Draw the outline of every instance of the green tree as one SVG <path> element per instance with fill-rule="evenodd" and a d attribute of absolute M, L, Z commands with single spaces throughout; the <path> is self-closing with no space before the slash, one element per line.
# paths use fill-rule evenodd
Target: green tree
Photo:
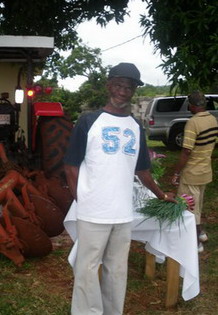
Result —
<path fill-rule="evenodd" d="M 118 23 L 124 22 L 124 16 L 129 13 L 127 10 L 128 0 L 51 0 L 39 0 L 35 1 L 23 0 L 0 0 L 0 35 L 49 36 L 54 37 L 55 41 L 55 49 L 52 55 L 47 59 L 47 63 L 56 76 L 56 70 L 62 59 L 60 53 L 61 50 L 65 51 L 74 48 L 75 43 L 78 39 L 76 28 L 77 25 L 85 21 L 95 18 L 97 23 L 105 27 L 109 21 L 114 20 Z M 42 63 L 40 67 L 44 68 L 44 63 Z"/>
<path fill-rule="evenodd" d="M 99 108 L 105 104 L 107 97 L 107 92 L 105 87 L 107 78 L 107 73 L 110 67 L 102 67 L 101 53 L 100 49 L 93 49 L 85 45 L 80 41 L 76 43 L 75 48 L 67 58 L 63 58 L 56 63 L 55 71 L 51 72 L 51 68 L 48 69 L 40 80 L 35 83 L 37 85 L 48 86 L 52 86 L 54 89 L 52 94 L 48 96 L 44 94 L 38 96 L 37 99 L 40 100 L 58 101 L 62 103 L 64 107 L 70 114 L 73 120 L 76 120 L 79 114 L 83 110 L 91 110 Z M 66 91 L 57 87 L 57 77 L 59 76 L 63 78 L 69 77 L 73 78 L 77 75 L 84 76 L 87 80 L 82 84 L 78 91 L 74 92 Z M 52 79 L 48 79 L 49 75 L 56 73 L 55 74 Z"/>
<path fill-rule="evenodd" d="M 34 99 L 34 102 L 40 101 L 44 102 L 48 101 L 49 102 L 60 102 L 62 105 L 65 111 L 66 112 L 70 115 L 73 121 L 77 119 L 80 112 L 81 112 L 80 108 L 81 104 L 81 102 L 79 102 L 79 96 L 76 92 L 72 92 L 63 88 L 58 87 L 58 82 L 55 78 L 49 79 L 45 76 L 43 76 L 33 84 L 36 86 L 41 86 L 42 88 L 42 92 L 36 95 Z M 50 94 L 46 94 L 45 91 L 46 87 L 52 87 L 52 91 Z"/>
<path fill-rule="evenodd" d="M 127 8 L 128 0 L 106 0 L 102 1 L 98 0 L 39 0 L 35 1 L 23 0 L 0 0 L 0 35 L 26 35 L 51 36 L 55 38 L 55 45 L 58 49 L 67 50 L 73 48 L 74 41 L 77 37 L 77 33 L 75 27 L 83 21 L 95 18 L 97 23 L 104 26 L 113 19 L 118 23 L 123 22 L 124 17 L 127 12 Z"/>
<path fill-rule="evenodd" d="M 49 67 L 45 73 L 47 76 L 55 74 L 55 77 L 60 77 L 63 79 L 69 77 L 73 78 L 77 75 L 83 76 L 87 79 L 81 86 L 78 91 L 71 94 L 71 100 L 67 106 L 71 113 L 71 115 L 75 116 L 75 110 L 78 114 L 82 108 L 91 109 L 96 109 L 100 107 L 105 104 L 107 96 L 105 86 L 107 78 L 107 73 L 110 67 L 103 67 L 102 62 L 100 49 L 94 49 L 87 46 L 83 44 L 81 40 L 75 41 L 75 47 L 67 58 L 63 58 L 56 63 L 55 64 L 55 68 L 51 73 L 51 67 Z"/>
<path fill-rule="evenodd" d="M 96 48 L 91 48 L 84 44 L 83 44 L 81 40 L 77 40 L 74 44 L 74 49 L 72 49 L 69 56 L 65 58 L 63 56 L 54 62 L 52 67 L 51 64 L 47 63 L 46 72 L 45 71 L 46 76 L 50 75 L 64 79 L 65 78 L 70 77 L 72 78 L 78 75 L 86 77 L 88 79 L 95 73 L 100 73 L 104 71 L 104 67 L 102 65 L 101 53 L 100 49 Z"/>
<path fill-rule="evenodd" d="M 83 83 L 78 92 L 78 96 L 80 97 L 81 107 L 84 109 L 97 109 L 105 105 L 107 98 L 106 82 L 107 80 L 107 68 L 102 68 L 101 72 L 94 72 L 89 76 L 89 80 L 88 80 L 84 83 Z"/>
<path fill-rule="evenodd" d="M 139 87 L 137 89 L 135 95 L 135 97 L 145 96 L 154 97 L 159 95 L 163 95 L 165 96 L 170 95 L 170 86 L 155 86 L 148 84 L 143 85 L 145 86 Z"/>
<path fill-rule="evenodd" d="M 172 88 L 180 87 L 182 92 L 186 92 L 196 87 L 208 92 L 214 92 L 218 90 L 218 13 L 217 0 L 194 0 L 190 1 L 186 0 L 141 0 L 147 3 L 147 14 L 141 15 L 140 23 L 143 29 L 144 36 L 149 35 L 155 46 L 156 51 L 160 52 L 162 57 L 162 69 L 172 84 Z M 34 1 L 23 0 L 0 0 L 0 35 L 23 35 L 54 36 L 56 49 L 52 57 L 53 64 L 50 63 L 54 70 L 58 69 L 58 63 L 62 61 L 60 57 L 60 50 L 68 50 L 74 48 L 77 37 L 76 26 L 86 20 L 96 19 L 96 22 L 103 26 L 113 19 L 118 23 L 122 23 L 126 14 L 128 14 L 128 7 L 129 0 L 41 0 Z"/>
<path fill-rule="evenodd" d="M 165 0 L 161 1 L 153 0 L 146 0 L 147 4 L 148 14 L 141 17 L 141 24 L 144 29 L 144 35 L 148 34 L 155 46 L 156 51 L 160 52 L 163 59 L 162 68 L 172 83 L 172 88 L 178 86 L 184 91 L 188 91 L 194 88 L 200 88 L 205 91 L 212 92 L 212 86 L 218 86 L 218 9 L 217 0 L 195 0 L 191 1 L 171 0 Z"/>
<path fill-rule="evenodd" d="M 81 105 L 79 101 L 78 96 L 76 92 L 72 92 L 63 88 L 56 88 L 52 94 L 50 100 L 50 101 L 57 102 L 61 102 L 62 105 L 66 113 L 68 113 L 71 117 L 72 121 L 76 121 L 81 111 L 80 106 Z"/>

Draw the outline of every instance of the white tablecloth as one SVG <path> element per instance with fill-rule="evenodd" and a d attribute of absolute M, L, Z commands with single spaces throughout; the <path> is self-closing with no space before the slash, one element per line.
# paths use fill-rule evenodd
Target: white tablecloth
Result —
<path fill-rule="evenodd" d="M 198 295 L 200 290 L 199 279 L 199 270 L 196 231 L 196 224 L 194 215 L 188 211 L 184 211 L 184 223 L 181 222 L 179 226 L 177 221 L 170 227 L 164 224 L 160 230 L 159 222 L 153 219 L 144 220 L 143 216 L 135 211 L 134 214 L 134 220 L 132 223 L 132 240 L 143 242 L 147 251 L 148 251 L 156 256 L 156 261 L 160 263 L 164 261 L 166 257 L 170 257 L 177 261 L 180 265 L 180 275 L 183 279 L 182 296 L 185 301 L 193 298 Z M 65 227 L 74 242 L 74 245 L 69 255 L 68 260 L 73 268 L 77 251 L 76 213 L 76 203 L 74 202 L 65 219 Z"/>
<path fill-rule="evenodd" d="M 145 243 L 145 249 L 156 256 L 156 261 L 160 263 L 164 261 L 166 257 L 171 257 L 180 264 L 180 275 L 183 279 L 182 296 L 184 300 L 188 300 L 198 295 L 200 290 L 199 281 L 199 272 L 198 257 L 197 244 L 195 218 L 194 215 L 188 211 L 184 211 L 184 224 L 176 222 L 170 227 L 165 224 L 160 231 L 159 222 L 152 219 L 144 220 L 141 215 L 135 213 L 135 218 L 132 224 L 132 240 L 139 241 Z"/>

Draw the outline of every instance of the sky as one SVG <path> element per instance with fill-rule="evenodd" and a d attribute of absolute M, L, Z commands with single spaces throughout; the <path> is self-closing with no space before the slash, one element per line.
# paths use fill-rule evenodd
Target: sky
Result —
<path fill-rule="evenodd" d="M 162 63 L 159 55 L 154 53 L 154 48 L 149 37 L 141 37 L 143 30 L 139 24 L 140 14 L 144 13 L 147 5 L 140 0 L 131 0 L 129 6 L 130 12 L 130 16 L 125 18 L 125 22 L 118 25 L 115 21 L 111 21 L 104 29 L 99 25 L 97 25 L 94 19 L 88 22 L 84 22 L 78 26 L 77 31 L 80 38 L 82 39 L 83 43 L 92 48 L 100 48 L 102 52 L 101 59 L 104 67 L 109 65 L 113 66 L 121 62 L 128 62 L 133 63 L 137 66 L 141 73 L 141 78 L 144 83 L 154 85 L 163 85 L 167 84 L 167 79 L 160 68 L 156 68 Z M 83 77 L 78 76 L 74 78 L 69 78 L 59 81 L 59 85 L 71 91 L 77 90 L 82 83 L 87 79 Z"/>

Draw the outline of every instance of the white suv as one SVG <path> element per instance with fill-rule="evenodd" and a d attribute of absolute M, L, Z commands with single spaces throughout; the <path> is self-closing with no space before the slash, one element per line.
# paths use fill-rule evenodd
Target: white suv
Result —
<path fill-rule="evenodd" d="M 150 140 L 156 140 L 161 141 L 170 149 L 176 149 L 181 148 L 183 139 L 184 127 L 187 120 L 192 117 L 192 113 L 188 109 L 188 101 L 187 96 L 177 96 L 175 97 L 161 97 L 152 99 L 147 108 L 145 114 L 145 127 L 147 135 Z M 207 110 L 212 114 L 218 119 L 218 95 L 205 95 L 207 100 Z"/>

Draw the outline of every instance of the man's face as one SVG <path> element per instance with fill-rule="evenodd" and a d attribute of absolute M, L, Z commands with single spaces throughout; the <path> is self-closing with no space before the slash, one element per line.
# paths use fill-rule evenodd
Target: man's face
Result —
<path fill-rule="evenodd" d="M 113 78 L 108 81 L 107 86 L 111 103 L 114 107 L 120 108 L 124 108 L 128 106 L 129 106 L 131 99 L 134 94 L 136 87 L 136 85 L 134 81 L 130 79 L 126 78 Z"/>

